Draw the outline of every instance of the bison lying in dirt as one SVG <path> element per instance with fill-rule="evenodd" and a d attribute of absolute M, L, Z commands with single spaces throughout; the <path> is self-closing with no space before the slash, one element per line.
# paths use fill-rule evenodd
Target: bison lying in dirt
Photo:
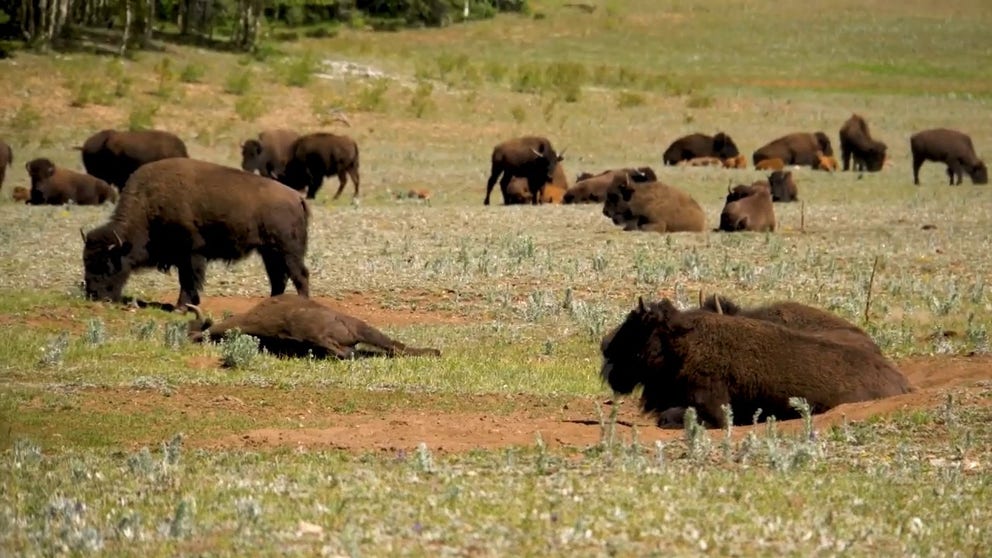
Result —
<path fill-rule="evenodd" d="M 116 202 L 119 194 L 115 188 L 99 178 L 67 169 L 56 167 L 52 161 L 46 158 L 40 158 L 28 162 L 25 167 L 31 179 L 31 188 L 28 203 L 34 205 L 63 205 L 71 202 L 80 205 L 98 205 L 107 201 Z"/>
<path fill-rule="evenodd" d="M 666 149 L 663 155 L 663 165 L 675 165 L 683 161 L 704 157 L 715 157 L 724 160 L 739 156 L 739 151 L 733 140 L 726 133 L 719 132 L 713 136 L 699 133 L 690 134 L 677 139 Z"/>
<path fill-rule="evenodd" d="M 627 231 L 637 230 L 663 233 L 674 232 L 702 232 L 705 228 L 705 214 L 697 202 L 688 194 L 674 187 L 659 182 L 635 183 L 625 181 L 610 187 L 607 193 L 602 213 Z"/>
<path fill-rule="evenodd" d="M 360 168 L 359 149 L 355 140 L 348 136 L 321 132 L 301 136 L 294 141 L 289 148 L 290 154 L 280 181 L 294 189 L 301 191 L 305 190 L 307 199 L 314 199 L 318 191 L 322 186 L 325 177 L 338 176 L 339 187 L 332 199 L 339 199 L 350 177 L 354 185 L 353 197 L 358 197 L 360 188 Z"/>
<path fill-rule="evenodd" d="M 818 151 L 827 156 L 833 156 L 833 151 L 829 139 L 822 131 L 813 133 L 792 133 L 772 141 L 755 151 L 752 156 L 756 168 L 763 160 L 775 158 L 781 159 L 784 165 L 791 165 L 814 166 L 818 163 Z"/>
<path fill-rule="evenodd" d="M 919 185 L 919 169 L 926 160 L 946 163 L 950 185 L 961 184 L 964 173 L 968 174 L 973 184 L 988 184 L 988 172 L 985 163 L 977 157 L 971 138 L 967 135 L 959 131 L 948 129 L 932 129 L 919 132 L 911 136 L 910 140 L 913 162 L 914 184 Z"/>
<path fill-rule="evenodd" d="M 585 173 L 578 176 L 582 177 L 564 195 L 564 203 L 568 204 L 589 203 L 603 203 L 606 199 L 606 194 L 610 187 L 628 181 L 640 183 L 656 181 L 657 177 L 652 167 L 641 167 L 637 168 L 629 168 L 608 170 L 596 175 Z"/>
<path fill-rule="evenodd" d="M 765 187 L 763 183 L 758 183 L 757 185 L 747 186 L 742 185 L 728 191 L 725 205 L 721 213 L 718 230 L 728 232 L 748 231 L 755 232 L 770 232 L 775 230 L 776 222 L 770 189 Z"/>
<path fill-rule="evenodd" d="M 643 385 L 641 405 L 645 412 L 657 414 L 692 406 L 702 421 L 716 427 L 727 427 L 722 405 L 730 405 L 735 425 L 749 424 L 760 408 L 763 417 L 774 415 L 780 419 L 798 418 L 798 412 L 788 403 L 791 397 L 805 398 L 813 413 L 820 413 L 840 404 L 881 398 L 907 393 L 913 390 L 905 377 L 882 355 L 850 341 L 851 333 L 843 330 L 803 331 L 768 321 L 697 310 L 680 311 L 667 299 L 647 306 L 641 300 L 622 324 L 604 338 L 601 347 L 603 358 L 601 376 L 616 393 L 630 393 L 639 385 Z"/>
<path fill-rule="evenodd" d="M 273 296 L 285 292 L 287 277 L 291 279 L 298 293 L 304 296 L 309 295 L 309 273 L 303 262 L 307 245 L 309 210 L 301 195 L 275 181 L 239 170 L 193 159 L 168 159 L 144 165 L 133 174 L 108 222 L 84 234 L 85 292 L 90 299 L 120 301 L 125 283 L 132 272 L 152 268 L 167 271 L 175 266 L 178 272 L 180 287 L 177 309 L 198 303 L 208 261 L 219 260 L 233 263 L 257 251 L 263 260 Z"/>
<path fill-rule="evenodd" d="M 86 172 L 123 190 L 128 179 L 141 165 L 168 158 L 188 158 L 187 149 L 183 141 L 174 134 L 158 130 L 122 131 L 107 129 L 90 136 L 79 149 Z"/>
<path fill-rule="evenodd" d="M 554 181 L 555 168 L 563 158 L 564 151 L 559 155 L 547 138 L 535 136 L 525 136 L 504 141 L 494 148 L 491 159 L 491 172 L 487 182 L 484 205 L 489 205 L 492 190 L 498 179 L 504 196 L 512 179 L 518 177 L 526 179 L 533 204 L 541 203 L 542 198 L 541 193 L 547 183 Z"/>
<path fill-rule="evenodd" d="M 871 137 L 868 125 L 864 118 L 858 114 L 854 114 L 840 127 L 839 136 L 842 162 L 844 171 L 848 171 L 851 167 L 850 163 L 853 157 L 854 171 L 861 171 L 876 172 L 882 169 L 885 161 L 887 148 L 886 144 Z"/>
<path fill-rule="evenodd" d="M 197 342 L 223 339 L 228 332 L 236 329 L 245 334 L 257 337 L 261 348 L 276 355 L 285 356 L 347 359 L 356 355 L 356 345 L 363 344 L 379 349 L 387 356 L 440 356 L 440 351 L 432 348 L 417 348 L 409 347 L 389 337 L 360 319 L 336 311 L 308 298 L 290 294 L 282 294 L 264 300 L 245 313 L 228 318 L 216 324 L 204 319 L 198 307 L 191 305 L 187 308 L 195 313 L 196 319 L 190 322 L 188 335 L 191 340 Z"/>
<path fill-rule="evenodd" d="M 285 129 L 273 129 L 260 132 L 257 139 L 248 139 L 241 146 L 242 157 L 241 168 L 249 173 L 257 171 L 263 176 L 277 180 L 284 174 L 286 166 L 292 155 L 293 143 L 300 137 L 296 131 Z"/>

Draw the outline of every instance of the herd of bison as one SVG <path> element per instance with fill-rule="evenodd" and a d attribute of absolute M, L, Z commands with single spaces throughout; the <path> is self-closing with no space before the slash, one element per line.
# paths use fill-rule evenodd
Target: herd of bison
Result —
<path fill-rule="evenodd" d="M 309 272 L 305 264 L 311 207 L 325 177 L 338 176 L 337 199 L 350 178 L 359 196 L 359 145 L 348 136 L 325 133 L 300 134 L 287 130 L 268 130 L 242 144 L 242 170 L 192 159 L 181 139 L 168 132 L 101 130 L 79 146 L 86 174 L 58 167 L 44 157 L 25 163 L 32 187 L 15 189 L 14 197 L 30 204 L 117 204 L 107 223 L 82 234 L 85 293 L 92 300 L 122 302 L 124 286 L 132 272 L 150 269 L 177 271 L 181 292 L 174 310 L 194 312 L 187 335 L 194 341 L 218 340 L 234 329 L 258 338 L 260 347 L 275 355 L 346 358 L 375 354 L 390 356 L 441 356 L 437 349 L 408 347 L 361 320 L 333 310 L 310 299 Z M 815 414 L 843 403 L 888 397 L 913 391 L 908 381 L 864 331 L 829 312 L 790 301 L 747 309 L 716 295 L 704 299 L 701 292 L 698 308 L 679 310 L 670 300 L 637 304 L 622 323 L 602 340 L 602 378 L 617 394 L 629 394 L 641 387 L 641 407 L 664 427 L 680 426 L 686 409 L 693 406 L 700 420 L 713 428 L 767 417 L 792 418 L 798 413 L 789 398 L 804 397 Z M 528 136 L 502 142 L 494 148 L 484 202 L 487 206 L 497 180 L 505 203 L 603 203 L 603 213 L 623 229 L 662 232 L 703 231 L 707 223 L 701 207 L 687 192 L 660 182 L 650 166 L 581 174 L 570 188 L 561 165 L 562 157 L 547 138 Z M 797 200 L 797 187 L 787 167 L 797 165 L 832 171 L 840 168 L 826 133 L 786 134 L 752 153 L 755 169 L 772 171 L 767 180 L 729 188 L 718 230 L 774 231 L 773 203 Z M 259 253 L 270 283 L 271 296 L 247 312 L 216 323 L 204 317 L 198 306 L 208 261 L 234 261 Z M 914 183 L 924 160 L 945 162 L 950 184 L 960 184 L 965 173 L 976 184 L 987 184 L 987 171 L 967 135 L 947 128 L 917 132 L 910 138 Z M 693 134 L 675 140 L 663 154 L 663 165 L 715 165 L 745 169 L 748 163 L 728 134 Z M 839 129 L 842 169 L 874 173 L 887 165 L 886 144 L 872 137 L 863 117 L 854 114 Z M 0 140 L 0 186 L 14 155 L 10 146 Z M 285 293 L 288 280 L 294 284 L 296 295 Z"/>

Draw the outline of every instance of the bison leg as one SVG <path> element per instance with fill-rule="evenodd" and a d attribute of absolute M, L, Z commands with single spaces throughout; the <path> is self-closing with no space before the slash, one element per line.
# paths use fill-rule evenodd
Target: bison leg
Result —
<path fill-rule="evenodd" d="M 347 183 L 347 172 L 341 169 L 337 174 L 339 181 L 339 187 L 333 197 L 334 201 L 338 199 L 342 193 Z"/>
<path fill-rule="evenodd" d="M 711 385 L 704 387 L 700 387 L 691 392 L 690 400 L 697 413 L 699 419 L 717 428 L 725 428 L 727 425 L 722 407 L 725 404 L 730 404 L 730 399 L 729 394 L 725 385 Z"/>
<path fill-rule="evenodd" d="M 919 186 L 919 171 L 924 161 L 923 157 L 918 156 L 915 154 L 913 154 L 913 170 L 914 184 Z"/>
<path fill-rule="evenodd" d="M 271 291 L 271 296 L 276 296 L 284 293 L 289 275 L 289 271 L 287 267 L 287 258 L 277 250 L 266 250 L 260 254 L 262 258 L 264 266 L 270 282 Z"/>
<path fill-rule="evenodd" d="M 842 170 L 846 172 L 850 169 L 850 162 L 852 153 L 849 147 L 842 145 L 841 150 L 842 166 Z M 858 163 L 856 158 L 855 160 L 855 170 L 859 170 L 857 168 Z"/>
<path fill-rule="evenodd" d="M 322 187 L 323 179 L 323 175 L 319 173 L 315 175 L 311 174 L 310 177 L 310 181 L 307 187 L 307 193 L 306 195 L 307 199 L 315 199 L 318 190 Z"/>
<path fill-rule="evenodd" d="M 285 265 L 290 278 L 298 295 L 305 297 L 309 297 L 309 272 L 302 259 L 295 256 L 286 255 L 285 258 Z"/>
<path fill-rule="evenodd" d="M 181 310 L 184 309 L 190 304 L 199 305 L 200 301 L 199 293 L 205 281 L 206 260 L 203 256 L 197 255 L 193 255 L 187 263 L 177 266 L 178 274 L 180 285 L 180 294 L 176 307 Z"/>
<path fill-rule="evenodd" d="M 353 166 L 347 171 L 354 185 L 354 192 L 353 197 L 359 197 L 360 177 L 359 170 L 357 166 Z"/>
<path fill-rule="evenodd" d="M 963 177 L 964 172 L 960 163 L 956 158 L 952 158 L 947 161 L 947 172 L 949 179 L 949 185 L 962 185 Z M 956 183 L 955 182 L 955 177 L 957 178 Z"/>
<path fill-rule="evenodd" d="M 497 181 L 502 173 L 502 169 L 500 165 L 495 162 L 493 162 L 490 175 L 487 181 L 486 194 L 484 201 L 484 205 L 490 205 L 490 201 L 491 193 Z M 504 192 L 505 194 L 505 186 L 501 186 Z"/>

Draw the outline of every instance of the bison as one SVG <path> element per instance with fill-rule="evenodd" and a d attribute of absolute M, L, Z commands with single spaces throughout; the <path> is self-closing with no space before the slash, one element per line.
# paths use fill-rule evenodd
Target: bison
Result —
<path fill-rule="evenodd" d="M 118 198 L 117 190 L 106 182 L 93 176 L 58 167 L 48 158 L 38 158 L 27 163 L 25 167 L 31 179 L 31 188 L 28 203 L 34 205 L 61 205 L 72 202 L 81 205 L 99 205 L 107 201 L 116 202 Z"/>
<path fill-rule="evenodd" d="M 633 182 L 652 182 L 658 179 L 652 167 L 640 167 L 638 168 L 629 168 L 608 170 L 596 175 L 585 173 L 578 175 L 585 178 L 579 180 L 566 192 L 563 200 L 566 204 L 589 203 L 601 203 L 605 201 L 607 190 L 613 185 L 629 180 Z"/>
<path fill-rule="evenodd" d="M 755 170 L 783 170 L 785 166 L 783 160 L 777 157 L 772 157 L 774 158 L 765 159 L 759 162 L 755 166 Z"/>
<path fill-rule="evenodd" d="M 834 157 L 825 155 L 821 152 L 817 152 L 817 161 L 813 166 L 813 170 L 819 170 L 831 172 L 837 171 L 839 166 L 838 163 Z"/>
<path fill-rule="evenodd" d="M 18 186 L 13 188 L 11 195 L 14 201 L 27 202 L 30 200 L 30 189 L 20 186 Z"/>
<path fill-rule="evenodd" d="M 107 129 L 90 136 L 81 147 L 76 147 L 81 151 L 82 161 L 87 173 L 103 180 L 123 190 L 130 176 L 142 165 L 167 158 L 188 158 L 188 153 L 184 142 L 172 133 L 158 130 L 122 131 Z"/>
<path fill-rule="evenodd" d="M 705 215 L 701 207 L 690 195 L 675 187 L 658 182 L 638 183 L 624 182 L 609 187 L 603 209 L 603 214 L 626 231 L 639 230 L 663 233 L 672 232 L 702 232 L 705 227 Z"/>
<path fill-rule="evenodd" d="M 857 114 L 853 114 L 840 128 L 839 135 L 843 171 L 850 170 L 852 157 L 855 171 L 861 171 L 876 172 L 882 169 L 885 161 L 887 148 L 886 144 L 871 137 L 868 125 L 863 117 Z"/>
<path fill-rule="evenodd" d="M 729 190 L 726 203 L 720 215 L 719 230 L 727 232 L 747 231 L 758 232 L 774 231 L 776 226 L 772 197 L 770 191 L 762 186 L 738 186 L 736 190 Z"/>
<path fill-rule="evenodd" d="M 260 132 L 257 139 L 248 139 L 241 146 L 242 157 L 241 168 L 248 172 L 258 171 L 260 175 L 278 180 L 283 174 L 290 158 L 292 145 L 299 137 L 298 133 L 292 130 L 284 129 L 273 129 Z"/>
<path fill-rule="evenodd" d="M 723 159 L 723 167 L 730 169 L 747 169 L 747 161 L 746 157 L 742 154 L 738 154 L 737 156 L 729 158 Z"/>
<path fill-rule="evenodd" d="M 360 174 L 359 148 L 355 140 L 348 136 L 322 132 L 300 136 L 290 145 L 290 156 L 280 181 L 294 189 L 301 191 L 305 189 L 307 199 L 314 199 L 318 191 L 322 186 L 325 177 L 337 175 L 339 182 L 339 187 L 332 199 L 338 199 L 344 190 L 349 176 L 354 184 L 353 197 L 358 197 L 360 186 Z"/>
<path fill-rule="evenodd" d="M 778 170 L 771 173 L 768 178 L 768 182 L 771 192 L 773 202 L 793 202 L 798 200 L 798 189 L 791 172 Z"/>
<path fill-rule="evenodd" d="M 749 185 L 740 184 L 731 188 L 728 184 L 728 193 L 725 199 L 725 203 L 730 203 L 739 200 L 757 193 L 770 193 L 770 184 L 766 181 L 756 181 Z"/>
<path fill-rule="evenodd" d="M 805 398 L 813 413 L 821 413 L 840 404 L 888 397 L 912 392 L 913 388 L 899 370 L 881 354 L 849 341 L 851 334 L 841 331 L 803 331 L 769 321 L 697 310 L 680 311 L 667 298 L 658 303 L 646 305 L 642 299 L 621 325 L 605 336 L 601 344 L 603 359 L 601 377 L 616 393 L 627 394 L 642 384 L 641 408 L 646 412 L 661 415 L 666 412 L 692 406 L 704 422 L 717 427 L 727 427 L 722 405 L 729 405 L 735 425 L 748 424 L 758 412 L 781 419 L 798 418 L 799 413 L 790 403 L 790 397 Z"/>
<path fill-rule="evenodd" d="M 691 134 L 677 139 L 666 149 L 663 155 L 663 165 L 675 165 L 682 161 L 703 157 L 714 157 L 724 160 L 739 156 L 739 150 L 730 136 L 722 132 L 719 132 L 713 136 L 700 133 Z"/>
<path fill-rule="evenodd" d="M 814 133 L 792 133 L 772 141 L 755 151 L 752 156 L 753 162 L 756 168 L 762 160 L 776 158 L 781 159 L 784 165 L 791 165 L 814 166 L 818 161 L 817 152 L 821 151 L 825 156 L 833 156 L 833 151 L 829 139 L 822 131 Z"/>
<path fill-rule="evenodd" d="M 235 315 L 215 324 L 210 319 L 205 319 L 196 304 L 186 307 L 197 316 L 188 326 L 188 337 L 195 342 L 223 339 L 228 332 L 236 330 L 259 339 L 260 348 L 279 356 L 347 359 L 357 355 L 356 345 L 363 344 L 379 349 L 385 356 L 440 356 L 440 351 L 432 348 L 414 348 L 392 339 L 367 323 L 355 317 L 336 311 L 314 300 L 294 294 L 280 294 L 266 299 L 243 314 Z"/>
<path fill-rule="evenodd" d="M 504 196 L 509 184 L 514 177 L 526 178 L 531 194 L 531 203 L 536 204 L 541 202 L 541 193 L 547 183 L 554 181 L 554 173 L 558 163 L 563 160 L 564 150 L 559 155 L 547 138 L 535 136 L 525 136 L 507 140 L 497 145 L 492 152 L 490 176 L 487 181 L 484 205 L 489 205 L 492 190 L 498 179 Z"/>
<path fill-rule="evenodd" d="M 5 177 L 7 167 L 13 162 L 13 151 L 9 144 L 0 139 L 0 189 L 2 189 Z"/>
<path fill-rule="evenodd" d="M 553 179 L 545 185 L 540 197 L 539 203 L 563 203 L 564 196 L 569 187 L 566 175 L 562 164 L 558 162 L 553 172 Z M 533 204 L 533 199 L 528 180 L 522 177 L 515 177 L 510 182 L 505 191 L 501 191 L 505 205 L 525 204 Z"/>
<path fill-rule="evenodd" d="M 946 163 L 947 167 L 947 174 L 951 185 L 962 183 L 963 174 L 967 173 L 973 184 L 988 184 L 987 166 L 977 156 L 971 138 L 964 133 L 954 130 L 941 128 L 922 131 L 911 136 L 910 143 L 912 153 L 914 184 L 919 185 L 919 169 L 926 160 Z"/>
<path fill-rule="evenodd" d="M 273 296 L 284 293 L 288 276 L 299 295 L 309 296 L 309 273 L 304 264 L 307 242 L 309 210 L 301 195 L 275 181 L 239 170 L 192 159 L 167 159 L 142 166 L 132 176 L 108 222 L 84 234 L 85 293 L 90 299 L 120 301 L 125 284 L 132 272 L 153 268 L 165 271 L 177 268 L 180 287 L 177 309 L 199 302 L 199 293 L 204 283 L 207 261 L 237 262 L 255 251 L 262 257 Z"/>

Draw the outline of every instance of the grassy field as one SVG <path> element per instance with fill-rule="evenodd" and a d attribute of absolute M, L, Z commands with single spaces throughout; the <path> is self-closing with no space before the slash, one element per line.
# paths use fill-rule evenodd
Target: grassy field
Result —
<path fill-rule="evenodd" d="M 992 361 L 989 357 L 992 193 L 987 186 L 947 187 L 943 165 L 925 164 L 920 187 L 913 186 L 907 138 L 918 129 L 943 126 L 969 132 L 981 157 L 992 157 L 991 5 L 978 0 L 957 1 L 936 11 L 930 2 L 885 0 L 800 3 L 604 0 L 591 15 L 551 0 L 533 2 L 533 13 L 444 28 L 381 33 L 342 28 L 333 38 L 268 43 L 253 57 L 170 45 L 122 61 L 85 42 L 72 52 L 0 60 L 0 134 L 16 151 L 0 207 L 0 555 L 84 554 L 521 555 L 985 555 L 992 546 Z M 410 345 L 440 347 L 444 357 L 338 362 L 248 357 L 234 344 L 203 346 L 184 343 L 185 317 L 84 301 L 79 231 L 104 223 L 112 207 L 26 207 L 9 200 L 12 187 L 29 185 L 22 164 L 41 155 L 79 170 L 78 144 L 99 128 L 153 126 L 178 133 L 196 157 L 236 166 L 241 141 L 273 126 L 348 133 L 362 146 L 362 197 L 330 200 L 330 180 L 314 204 L 308 260 L 314 296 L 365 319 Z M 700 288 L 751 304 L 787 298 L 823 307 L 863 325 L 921 389 L 906 399 L 845 407 L 818 419 L 706 432 L 659 431 L 627 401 L 614 404 L 599 378 L 599 341 L 642 296 L 693 304 Z M 567 173 L 651 164 L 663 180 L 692 192 L 715 227 L 728 181 L 748 183 L 762 175 L 754 170 L 660 168 L 660 155 L 670 141 L 689 132 L 727 131 L 746 154 L 786 132 L 824 130 L 832 139 L 851 112 L 861 113 L 888 147 L 892 166 L 872 175 L 795 170 L 802 203 L 777 206 L 778 233 L 651 235 L 620 232 L 594 206 L 482 207 L 492 145 L 515 134 L 543 134 L 565 149 Z M 204 305 L 215 316 L 242 311 L 269 293 L 261 263 L 255 257 L 230 266 L 210 265 Z M 134 275 L 125 292 L 142 299 L 175 302 L 176 275 Z M 412 187 L 431 190 L 428 202 L 397 198 Z M 869 279 L 876 264 L 871 306 L 864 322 Z M 351 128 L 332 121 L 336 110 L 346 112 Z"/>

